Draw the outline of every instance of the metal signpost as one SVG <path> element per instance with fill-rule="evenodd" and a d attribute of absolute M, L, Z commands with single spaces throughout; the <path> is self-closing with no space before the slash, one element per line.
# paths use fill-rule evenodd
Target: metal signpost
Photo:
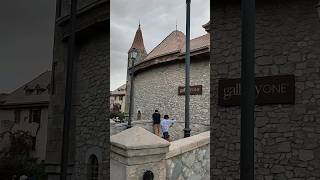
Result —
<path fill-rule="evenodd" d="M 241 71 L 241 134 L 240 141 L 241 145 L 240 152 L 240 176 L 241 180 L 254 180 L 254 121 L 255 87 L 255 76 L 254 72 L 255 58 L 255 0 L 242 0 L 241 3 L 242 34 Z"/>
<path fill-rule="evenodd" d="M 189 112 L 190 93 L 190 8 L 191 0 L 186 0 L 186 48 L 185 67 L 185 109 L 185 120 L 184 137 L 190 137 L 190 133 L 191 129 L 189 127 L 189 119 L 190 121 Z"/>

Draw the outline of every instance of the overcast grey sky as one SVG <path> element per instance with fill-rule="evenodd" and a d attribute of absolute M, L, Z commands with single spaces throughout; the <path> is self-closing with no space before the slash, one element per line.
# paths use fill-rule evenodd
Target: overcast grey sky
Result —
<path fill-rule="evenodd" d="M 139 19 L 140 19 L 145 46 L 148 53 L 166 37 L 171 32 L 176 29 L 176 20 L 178 23 L 178 30 L 179 30 L 185 33 L 185 19 L 186 7 L 185 0 L 111 0 L 111 51 L 110 74 L 110 89 L 113 90 L 125 83 L 126 79 L 127 53 L 130 47 L 136 31 L 138 27 Z M 197 37 L 206 33 L 202 26 L 204 24 L 208 22 L 210 18 L 210 0 L 192 0 L 191 5 L 191 38 Z"/>
<path fill-rule="evenodd" d="M 53 38 L 54 27 L 55 7 L 55 0 L 2 0 L 0 7 L 0 93 L 10 92 L 21 86 L 25 83 L 28 82 L 43 72 L 47 70 L 51 69 Z"/>
<path fill-rule="evenodd" d="M 45 71 L 51 69 L 54 25 L 55 9 L 55 0 L 5 0 L 0 7 L 0 93 L 12 91 L 34 78 Z M 185 0 L 111 0 L 111 70 L 110 74 L 111 90 L 116 88 L 125 83 L 126 77 L 127 52 L 130 47 L 140 19 L 146 48 L 148 53 L 168 35 L 171 31 L 175 30 L 176 22 L 178 20 L 178 30 L 185 32 Z M 210 11 L 209 5 L 210 0 L 192 0 L 191 7 L 191 37 L 193 38 L 206 33 L 201 26 L 209 21 Z"/>

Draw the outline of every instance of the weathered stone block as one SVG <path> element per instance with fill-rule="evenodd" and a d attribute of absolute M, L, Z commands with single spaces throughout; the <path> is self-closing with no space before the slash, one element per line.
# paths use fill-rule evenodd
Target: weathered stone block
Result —
<path fill-rule="evenodd" d="M 299 159 L 303 161 L 308 161 L 313 159 L 314 157 L 313 151 L 311 150 L 300 150 L 299 153 Z"/>

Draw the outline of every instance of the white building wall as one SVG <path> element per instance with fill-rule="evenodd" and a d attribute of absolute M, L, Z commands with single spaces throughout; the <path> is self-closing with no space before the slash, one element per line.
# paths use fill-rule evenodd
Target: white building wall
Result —
<path fill-rule="evenodd" d="M 0 110 L 0 133 L 4 132 L 4 130 L 5 132 L 7 128 L 6 126 L 6 122 L 9 121 L 11 122 L 14 121 L 14 116 L 13 111 L 9 110 Z"/>
<path fill-rule="evenodd" d="M 14 115 L 15 109 L 7 110 L 0 110 L 0 133 L 10 129 L 11 128 L 5 127 L 3 127 L 3 122 L 7 120 L 8 120 L 13 124 L 12 129 L 12 131 L 16 131 L 21 130 L 29 132 L 31 136 L 36 136 L 36 145 L 35 152 L 32 153 L 34 157 L 39 158 L 39 160 L 45 160 L 46 150 L 47 135 L 48 113 L 48 109 L 46 106 L 45 108 L 41 108 L 41 116 L 40 125 L 37 123 L 33 122 L 29 123 L 29 117 L 30 109 L 20 109 L 20 121 L 17 123 L 15 123 L 15 117 Z M 2 147 L 7 147 L 9 144 L 7 137 L 5 137 L 0 144 L 0 149 L 4 148 Z"/>
<path fill-rule="evenodd" d="M 40 128 L 37 136 L 36 147 L 36 156 L 41 160 L 45 160 L 46 154 L 47 135 L 48 121 L 48 108 L 43 108 L 41 111 L 41 115 Z"/>

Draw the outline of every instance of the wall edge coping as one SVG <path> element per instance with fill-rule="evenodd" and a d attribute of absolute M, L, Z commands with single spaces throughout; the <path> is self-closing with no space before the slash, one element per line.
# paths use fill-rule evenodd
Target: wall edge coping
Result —
<path fill-rule="evenodd" d="M 169 147 L 169 151 L 166 155 L 165 159 L 168 159 L 177 156 L 186 152 L 191 151 L 200 147 L 210 144 L 210 131 L 206 131 L 206 132 L 201 133 L 190 137 L 171 142 L 170 146 Z"/>

